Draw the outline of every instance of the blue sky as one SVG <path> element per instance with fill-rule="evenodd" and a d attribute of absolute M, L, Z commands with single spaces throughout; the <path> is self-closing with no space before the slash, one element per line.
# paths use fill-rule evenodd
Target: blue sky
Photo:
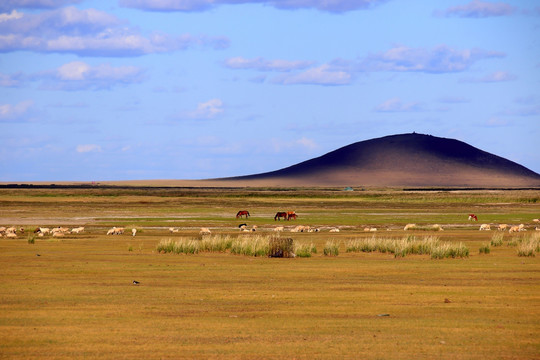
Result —
<path fill-rule="evenodd" d="M 251 174 L 279 169 L 321 155 L 351 143 L 394 134 L 416 132 L 461 140 L 481 149 L 509 159 L 540 173 L 540 4 L 535 0 L 510 1 L 456 0 L 130 0 L 85 1 L 81 0 L 4 0 L 0 7 L 0 181 L 93 181 L 141 179 L 197 179 Z"/>

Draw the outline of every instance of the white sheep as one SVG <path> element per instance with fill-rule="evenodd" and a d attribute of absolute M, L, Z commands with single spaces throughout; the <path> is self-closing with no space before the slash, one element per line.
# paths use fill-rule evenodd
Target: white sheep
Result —
<path fill-rule="evenodd" d="M 210 235 L 211 233 L 210 229 L 206 228 L 201 228 L 199 234 L 202 235 Z"/>
<path fill-rule="evenodd" d="M 489 224 L 482 224 L 479 229 L 481 231 L 490 231 L 491 229 Z"/>
<path fill-rule="evenodd" d="M 416 228 L 416 224 L 408 224 L 404 227 L 404 231 L 412 230 Z"/>
<path fill-rule="evenodd" d="M 138 229 L 134 228 L 132 230 L 132 235 L 133 237 L 136 236 L 137 230 Z"/>
<path fill-rule="evenodd" d="M 71 233 L 79 234 L 79 233 L 84 231 L 85 228 L 83 227 L 76 227 L 78 228 L 73 228 L 71 231 Z"/>

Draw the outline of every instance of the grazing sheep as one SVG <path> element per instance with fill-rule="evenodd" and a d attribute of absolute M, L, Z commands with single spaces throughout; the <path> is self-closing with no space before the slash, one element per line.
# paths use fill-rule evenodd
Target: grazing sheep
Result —
<path fill-rule="evenodd" d="M 250 230 L 253 232 L 255 232 L 257 228 L 257 225 L 253 225 L 252 229 Z"/>
<path fill-rule="evenodd" d="M 514 226 L 510 227 L 510 228 L 509 232 L 511 233 L 515 232 L 526 231 L 526 229 L 525 229 L 523 224 L 518 225 L 520 226 Z"/>
<path fill-rule="evenodd" d="M 78 228 L 73 228 L 71 231 L 71 233 L 79 234 L 79 233 L 84 231 L 85 228 L 83 227 L 76 227 Z"/>
<path fill-rule="evenodd" d="M 308 232 L 310 228 L 309 226 L 308 226 L 299 225 L 292 229 L 291 228 L 291 232 Z"/>
<path fill-rule="evenodd" d="M 112 228 L 107 231 L 107 235 L 114 235 L 115 233 L 116 228 L 114 227 Z"/>
<path fill-rule="evenodd" d="M 210 235 L 211 233 L 210 229 L 206 228 L 201 228 L 199 234 L 202 235 Z"/>
<path fill-rule="evenodd" d="M 439 224 L 435 224 L 433 225 L 432 226 L 433 230 L 436 231 L 444 231 L 444 229 Z"/>
<path fill-rule="evenodd" d="M 274 231 L 276 232 L 283 231 L 284 231 L 284 227 L 282 226 L 281 226 L 274 228 L 273 232 Z"/>
<path fill-rule="evenodd" d="M 404 227 L 404 231 L 411 230 L 416 228 L 416 224 L 408 224 Z"/>
<path fill-rule="evenodd" d="M 366 232 L 376 232 L 377 230 L 377 228 L 373 227 L 365 227 L 364 230 Z"/>
<path fill-rule="evenodd" d="M 540 222 L 540 219 L 533 219 L 533 222 Z"/>
<path fill-rule="evenodd" d="M 6 238 L 17 238 L 17 237 L 16 233 L 10 232 L 9 232 L 5 234 Z"/>
<path fill-rule="evenodd" d="M 331 228 L 329 232 L 340 232 L 340 229 L 336 228 Z"/>
<path fill-rule="evenodd" d="M 55 237 L 63 237 L 65 236 L 63 232 L 58 231 L 54 231 L 56 232 L 53 232 L 52 236 Z"/>
<path fill-rule="evenodd" d="M 481 231 L 487 231 L 491 230 L 490 225 L 488 224 L 482 224 L 479 229 Z"/>
<path fill-rule="evenodd" d="M 307 231 L 310 232 L 318 232 L 321 231 L 317 228 L 311 228 Z"/>
<path fill-rule="evenodd" d="M 138 229 L 134 228 L 132 230 L 132 235 L 133 237 L 136 236 L 137 230 Z"/>
<path fill-rule="evenodd" d="M 11 233 L 16 234 L 16 228 L 14 227 L 10 227 L 5 230 L 5 231 L 7 234 Z"/>
<path fill-rule="evenodd" d="M 240 232 L 241 231 L 242 231 L 246 230 L 247 226 L 247 224 L 243 224 L 239 225 Z"/>
<path fill-rule="evenodd" d="M 500 224 L 498 227 L 498 231 L 507 231 L 505 230 L 509 227 L 508 226 L 507 224 Z"/>

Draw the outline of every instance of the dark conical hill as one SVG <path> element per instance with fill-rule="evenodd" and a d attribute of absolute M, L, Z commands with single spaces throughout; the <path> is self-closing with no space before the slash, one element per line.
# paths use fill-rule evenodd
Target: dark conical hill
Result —
<path fill-rule="evenodd" d="M 427 186 L 507 187 L 540 186 L 540 175 L 514 162 L 481 150 L 457 140 L 413 133 L 388 136 L 354 143 L 321 156 L 280 170 L 259 174 L 223 179 L 248 181 L 278 186 Z"/>

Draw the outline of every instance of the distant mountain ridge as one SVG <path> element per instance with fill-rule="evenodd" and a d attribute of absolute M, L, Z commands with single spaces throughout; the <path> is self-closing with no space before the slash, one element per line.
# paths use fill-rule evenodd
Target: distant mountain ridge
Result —
<path fill-rule="evenodd" d="M 444 138 L 428 135 L 414 133 L 394 135 L 353 143 L 318 157 L 275 171 L 251 175 L 219 179 L 225 181 L 244 181 L 271 185 L 296 186 L 417 186 L 500 187 L 540 186 L 540 175 L 521 165 L 496 155 L 481 150 L 459 140 Z"/>

